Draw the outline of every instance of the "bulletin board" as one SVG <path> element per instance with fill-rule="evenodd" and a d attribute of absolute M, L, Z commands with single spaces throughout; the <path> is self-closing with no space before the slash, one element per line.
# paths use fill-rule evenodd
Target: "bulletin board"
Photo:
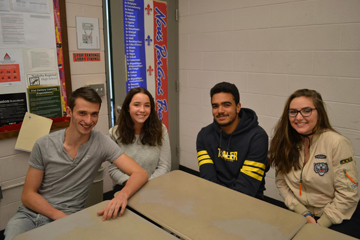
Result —
<path fill-rule="evenodd" d="M 52 129 L 63 128 L 69 126 L 69 120 L 66 115 L 67 97 L 72 93 L 66 18 L 66 11 L 65 0 L 38 0 L 35 5 L 32 0 L 24 0 L 20 2 L 15 0 L 5 0 L 0 7 L 0 25 L 1 29 L 0 38 L 0 139 L 16 137 L 20 130 L 25 112 L 30 112 L 53 120 Z"/>

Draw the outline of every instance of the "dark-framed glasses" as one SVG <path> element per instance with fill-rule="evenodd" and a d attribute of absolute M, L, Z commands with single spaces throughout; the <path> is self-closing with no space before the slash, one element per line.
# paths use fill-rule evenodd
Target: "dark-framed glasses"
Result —
<path fill-rule="evenodd" d="M 287 110 L 290 117 L 296 117 L 298 114 L 299 112 L 303 117 L 307 117 L 311 116 L 313 110 L 316 110 L 316 108 L 313 108 L 307 107 L 300 110 L 292 109 Z"/>

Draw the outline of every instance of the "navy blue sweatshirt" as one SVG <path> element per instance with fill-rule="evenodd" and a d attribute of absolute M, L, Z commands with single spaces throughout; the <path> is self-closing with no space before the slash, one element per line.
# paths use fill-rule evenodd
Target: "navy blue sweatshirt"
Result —
<path fill-rule="evenodd" d="M 258 119 L 256 114 L 252 109 L 242 108 L 239 113 L 240 121 L 235 131 L 230 134 L 223 132 L 218 124 L 214 119 L 213 123 L 201 129 L 197 137 L 197 154 L 200 172 L 200 176 L 205 179 L 251 196 L 261 199 L 263 199 L 263 192 L 265 189 L 265 177 L 268 146 L 268 137 L 265 131 L 258 124 Z"/>

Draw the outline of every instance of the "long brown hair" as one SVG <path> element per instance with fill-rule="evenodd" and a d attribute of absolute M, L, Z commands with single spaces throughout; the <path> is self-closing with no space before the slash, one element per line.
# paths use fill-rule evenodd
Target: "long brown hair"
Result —
<path fill-rule="evenodd" d="M 318 113 L 318 117 L 316 125 L 313 131 L 320 133 L 327 130 L 331 130 L 337 132 L 331 127 L 321 94 L 314 90 L 305 89 L 301 89 L 294 92 L 288 99 L 285 105 L 282 115 L 277 124 L 274 130 L 275 133 L 270 143 L 270 147 L 268 157 L 268 165 L 275 167 L 277 171 L 283 174 L 289 173 L 292 169 L 297 170 L 301 169 L 299 158 L 300 153 L 299 151 L 302 139 L 300 134 L 291 126 L 288 112 L 291 101 L 295 98 L 302 97 L 311 98 Z"/>
<path fill-rule="evenodd" d="M 155 107 L 155 103 L 153 98 L 149 91 L 141 87 L 137 87 L 130 90 L 124 100 L 120 114 L 116 124 L 117 128 L 116 132 L 118 136 L 117 140 L 124 144 L 129 144 L 135 142 L 135 134 L 134 123 L 130 115 L 129 110 L 130 103 L 134 95 L 141 93 L 146 94 L 149 98 L 151 107 L 151 111 L 149 117 L 145 122 L 141 130 L 140 139 L 142 144 L 145 145 L 147 144 L 151 146 L 162 146 L 162 124 L 158 117 Z"/>

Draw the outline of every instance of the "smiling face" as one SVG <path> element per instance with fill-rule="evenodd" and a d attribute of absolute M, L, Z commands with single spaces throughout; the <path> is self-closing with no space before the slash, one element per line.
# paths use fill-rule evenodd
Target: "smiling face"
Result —
<path fill-rule="evenodd" d="M 212 108 L 212 113 L 215 120 L 220 126 L 223 131 L 227 133 L 229 133 L 233 132 L 236 128 L 240 120 L 238 114 L 240 110 L 241 106 L 241 104 L 240 103 L 236 104 L 233 95 L 229 93 L 220 92 L 213 95 L 211 100 Z"/>
<path fill-rule="evenodd" d="M 303 117 L 299 112 L 296 117 L 293 117 L 289 116 L 289 120 L 292 127 L 300 134 L 305 135 L 313 133 L 316 128 L 318 119 L 318 113 L 314 106 L 313 101 L 311 98 L 305 97 L 301 96 L 303 97 L 298 97 L 293 99 L 290 103 L 289 109 L 294 109 L 298 111 L 305 108 L 310 108 L 314 109 L 309 117 Z"/>
<path fill-rule="evenodd" d="M 75 105 L 72 111 L 69 106 L 68 108 L 67 106 L 67 114 L 71 119 L 69 129 L 75 130 L 75 131 L 81 135 L 88 135 L 95 126 L 97 124 L 100 108 L 100 104 L 98 103 L 93 103 L 85 100 L 85 99 L 78 97 L 75 101 Z"/>
<path fill-rule="evenodd" d="M 151 111 L 151 105 L 149 97 L 146 94 L 142 93 L 138 93 L 133 96 L 133 97 L 129 105 L 129 113 L 131 118 L 134 123 L 134 125 L 135 129 L 142 128 L 143 125 L 150 115 Z"/>

